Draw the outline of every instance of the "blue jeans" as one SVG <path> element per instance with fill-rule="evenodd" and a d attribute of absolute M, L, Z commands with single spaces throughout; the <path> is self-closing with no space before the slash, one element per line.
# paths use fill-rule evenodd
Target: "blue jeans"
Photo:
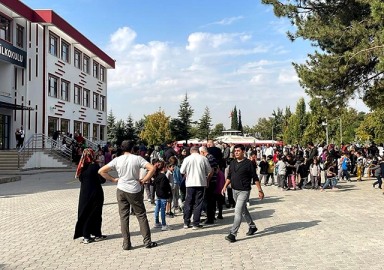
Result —
<path fill-rule="evenodd" d="M 250 227 L 251 227 L 255 228 L 256 226 L 247 208 L 246 204 L 249 199 L 250 193 L 252 191 L 245 191 L 233 190 L 234 199 L 236 203 L 235 209 L 234 222 L 231 229 L 230 233 L 235 236 L 236 236 L 241 224 L 242 218 L 243 217 Z"/>
<path fill-rule="evenodd" d="M 331 177 L 333 178 L 327 178 L 327 179 L 325 183 L 322 188 L 325 189 L 327 187 L 328 187 L 332 180 L 332 186 L 335 187 L 336 187 L 338 180 L 336 177 Z"/>
<path fill-rule="evenodd" d="M 166 210 L 167 199 L 159 199 L 159 197 L 156 201 L 155 214 L 155 223 L 158 224 L 159 224 L 159 213 L 161 207 L 161 212 L 162 226 L 166 226 L 165 212 Z"/>

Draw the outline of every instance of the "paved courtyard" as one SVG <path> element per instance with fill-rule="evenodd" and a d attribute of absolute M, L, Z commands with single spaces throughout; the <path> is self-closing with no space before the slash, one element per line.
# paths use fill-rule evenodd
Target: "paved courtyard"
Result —
<path fill-rule="evenodd" d="M 282 192 L 275 187 L 264 187 L 266 198 L 262 201 L 256 198 L 257 192 L 253 189 L 250 210 L 260 231 L 256 235 L 249 237 L 245 236 L 247 229 L 246 223 L 242 223 L 236 243 L 229 243 L 223 239 L 228 233 L 233 217 L 233 209 L 224 209 L 224 220 L 218 220 L 215 224 L 197 231 L 182 228 L 182 218 L 181 214 L 167 221 L 174 230 L 166 232 L 152 228 L 152 238 L 159 243 L 158 247 L 151 250 L 143 248 L 142 238 L 139 232 L 136 217 L 131 218 L 131 225 L 133 250 L 125 251 L 121 250 L 122 240 L 115 194 L 116 187 L 112 184 L 104 184 L 105 200 L 103 215 L 103 233 L 109 236 L 106 241 L 85 245 L 80 243 L 80 239 L 72 240 L 76 220 L 79 189 L 79 182 L 73 178 L 74 172 L 23 175 L 21 181 L 0 185 L 0 269 L 196 269 L 384 269 L 381 252 L 384 246 L 383 229 L 384 221 L 383 208 L 384 197 L 380 190 L 372 188 L 373 180 L 360 182 L 342 183 L 339 190 L 323 192 L 310 190 Z M 154 207 L 146 202 L 151 229 L 154 224 Z"/>

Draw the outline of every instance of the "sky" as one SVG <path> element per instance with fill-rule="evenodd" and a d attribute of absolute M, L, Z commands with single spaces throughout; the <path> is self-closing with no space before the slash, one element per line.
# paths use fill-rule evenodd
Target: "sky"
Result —
<path fill-rule="evenodd" d="M 116 60 L 116 70 L 108 70 L 108 111 L 112 109 L 117 119 L 127 119 L 129 114 L 136 121 L 161 109 L 169 116 L 176 117 L 181 103 L 187 93 L 191 105 L 194 110 L 193 120 L 198 122 L 207 106 L 210 110 L 213 124 L 223 123 L 226 128 L 230 127 L 230 111 L 236 106 L 241 112 L 243 125 L 254 126 L 260 117 L 269 117 L 274 109 L 290 106 L 293 111 L 300 97 L 310 100 L 300 86 L 291 62 L 304 63 L 308 54 L 314 51 L 309 41 L 298 40 L 292 43 L 285 34 L 289 30 L 294 31 L 289 20 L 276 18 L 270 5 L 262 5 L 260 0 L 246 0 L 236 1 L 230 0 L 191 1 L 169 0 L 160 1 L 138 0 L 54 0 L 22 0 L 25 4 L 34 9 L 52 9 L 94 43 Z M 365 106 L 359 101 L 350 101 L 351 106 L 359 110 L 366 110 Z"/>

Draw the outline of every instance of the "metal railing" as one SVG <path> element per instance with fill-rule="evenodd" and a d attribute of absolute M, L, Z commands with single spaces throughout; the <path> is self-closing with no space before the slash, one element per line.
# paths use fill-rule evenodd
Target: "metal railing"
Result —
<path fill-rule="evenodd" d="M 85 141 L 87 146 L 91 148 L 95 151 L 97 151 L 99 143 L 95 142 L 92 141 L 88 139 L 83 137 L 83 138 Z M 76 143 L 76 140 L 65 135 L 61 135 L 60 137 L 60 141 L 64 140 L 62 139 L 64 138 L 67 144 L 67 145 L 71 145 L 74 140 Z M 102 147 L 104 146 L 100 144 L 101 148 Z"/>
<path fill-rule="evenodd" d="M 23 147 L 18 151 L 18 168 L 21 169 L 28 161 L 34 153 L 39 152 L 44 152 L 52 155 L 56 157 L 60 160 L 63 160 L 67 162 L 72 165 L 72 150 L 68 147 L 64 146 L 60 140 L 55 141 L 50 137 L 44 134 L 38 133 L 40 134 L 34 134 L 27 139 L 24 143 Z M 42 167 L 40 166 L 32 166 L 31 168 Z M 68 146 L 71 144 L 67 144 Z"/>

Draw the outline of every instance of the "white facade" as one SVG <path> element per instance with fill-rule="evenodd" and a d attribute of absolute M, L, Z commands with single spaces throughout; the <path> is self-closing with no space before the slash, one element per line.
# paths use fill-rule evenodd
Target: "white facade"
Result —
<path fill-rule="evenodd" d="M 19 1 L 9 0 L 0 0 L 0 26 L 0 150 L 14 148 L 16 143 L 14 133 L 17 127 L 23 126 L 26 134 L 25 139 L 35 133 L 43 133 L 50 136 L 57 130 L 67 133 L 74 134 L 77 130 L 86 138 L 93 140 L 106 140 L 107 102 L 107 70 L 114 68 L 114 61 L 69 24 L 51 10 L 32 10 Z M 25 55 L 25 67 L 1 54 L 3 46 L 5 52 L 16 51 L 21 50 Z M 9 28 L 3 27 L 5 22 Z M 29 107 L 34 110 L 24 110 Z M 84 66 L 84 61 L 89 64 Z M 97 67 L 94 71 L 94 63 Z"/>

